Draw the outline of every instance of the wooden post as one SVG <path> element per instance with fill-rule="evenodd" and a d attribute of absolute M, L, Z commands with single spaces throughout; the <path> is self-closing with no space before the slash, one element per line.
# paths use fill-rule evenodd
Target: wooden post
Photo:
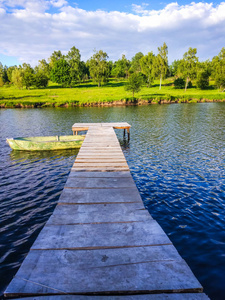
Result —
<path fill-rule="evenodd" d="M 124 129 L 123 137 L 125 138 L 126 130 Z"/>
<path fill-rule="evenodd" d="M 128 142 L 130 139 L 130 132 L 128 127 L 127 130 Z"/>

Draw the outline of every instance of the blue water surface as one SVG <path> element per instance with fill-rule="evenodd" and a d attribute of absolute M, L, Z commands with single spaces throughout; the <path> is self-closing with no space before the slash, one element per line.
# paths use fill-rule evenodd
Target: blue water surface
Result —
<path fill-rule="evenodd" d="M 54 135 L 71 134 L 72 124 L 76 122 L 121 122 L 126 121 L 132 125 L 130 142 L 124 141 L 122 129 L 116 131 L 134 179 L 144 202 L 150 213 L 159 223 L 167 233 L 181 255 L 185 259 L 211 299 L 225 299 L 225 162 L 225 103 L 204 103 L 200 104 L 183 104 L 122 107 L 19 109 L 0 109 L 0 229 L 0 289 L 2 293 L 15 274 L 39 232 L 53 211 L 59 197 L 78 151 L 28 152 L 13 152 L 5 142 L 6 137 Z"/>

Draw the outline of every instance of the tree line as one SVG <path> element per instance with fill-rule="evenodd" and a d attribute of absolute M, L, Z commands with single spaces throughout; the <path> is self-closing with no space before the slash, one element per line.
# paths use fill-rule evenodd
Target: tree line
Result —
<path fill-rule="evenodd" d="M 90 79 L 95 83 L 97 83 L 99 87 L 108 82 L 111 77 L 115 78 L 126 79 L 128 82 L 126 89 L 136 93 L 144 83 L 149 87 L 153 86 L 155 79 L 160 80 L 159 89 L 161 89 L 162 84 L 162 80 L 168 77 L 174 77 L 174 88 L 184 88 L 186 90 L 191 87 L 194 81 L 196 86 L 201 89 L 207 89 L 209 86 L 209 79 L 214 80 L 216 87 L 223 91 L 225 88 L 225 48 L 221 49 L 220 53 L 211 60 L 200 62 L 198 57 L 196 48 L 190 48 L 184 54 L 182 59 L 173 61 L 171 65 L 168 64 L 168 48 L 165 42 L 158 50 L 157 54 L 150 52 L 145 55 L 141 52 L 136 53 L 132 59 L 128 60 L 124 54 L 121 58 L 114 62 L 108 60 L 108 54 L 102 50 L 95 51 L 92 57 L 85 62 L 81 60 L 80 50 L 73 46 L 65 56 L 61 51 L 54 51 L 47 61 L 44 59 L 40 60 L 35 68 L 32 68 L 30 64 L 24 63 L 19 66 L 3 66 L 0 62 L 0 86 L 12 84 L 19 88 L 24 88 L 28 89 L 32 86 L 38 88 L 44 88 L 48 86 L 49 80 L 64 87 L 70 87 Z"/>

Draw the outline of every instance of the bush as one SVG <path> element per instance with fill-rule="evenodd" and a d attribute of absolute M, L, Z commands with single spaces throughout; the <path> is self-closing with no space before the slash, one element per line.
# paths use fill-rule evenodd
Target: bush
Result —
<path fill-rule="evenodd" d="M 179 78 L 179 77 L 175 79 L 174 82 L 174 87 L 178 89 L 182 89 L 185 88 L 185 80 L 183 78 Z M 188 88 L 191 88 L 192 86 L 192 84 L 190 80 L 188 83 Z"/>
<path fill-rule="evenodd" d="M 174 80 L 174 87 L 178 89 L 183 89 L 185 86 L 185 82 L 183 78 L 178 78 Z"/>
<path fill-rule="evenodd" d="M 133 95 L 134 98 L 134 93 L 136 93 L 140 91 L 141 89 L 141 87 L 143 83 L 143 79 L 141 74 L 137 73 L 132 73 L 134 74 L 130 75 L 127 83 L 124 88 L 125 88 L 126 91 L 132 91 Z"/>
<path fill-rule="evenodd" d="M 48 79 L 47 75 L 46 75 L 40 71 L 41 72 L 36 73 L 35 76 L 35 86 L 38 88 L 45 87 L 43 88 L 47 87 L 48 83 Z"/>
<path fill-rule="evenodd" d="M 208 72 L 204 71 L 202 71 L 198 73 L 197 78 L 196 84 L 198 88 L 203 89 L 207 89 L 209 86 L 209 76 Z"/>

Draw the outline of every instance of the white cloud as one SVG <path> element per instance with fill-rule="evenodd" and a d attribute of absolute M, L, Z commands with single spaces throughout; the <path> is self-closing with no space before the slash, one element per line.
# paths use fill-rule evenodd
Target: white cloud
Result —
<path fill-rule="evenodd" d="M 68 4 L 69 3 L 65 0 L 50 0 L 50 4 L 53 5 L 53 6 L 58 8 Z"/>
<path fill-rule="evenodd" d="M 76 7 L 72 7 L 64 0 L 7 0 L 7 7 L 4 0 L 0 0 L 1 33 L 0 40 L 0 52 L 12 56 L 18 57 L 21 62 L 25 61 L 34 65 L 40 59 L 49 57 L 54 50 L 60 50 L 65 53 L 74 45 L 81 51 L 82 59 L 87 60 L 93 53 L 93 49 L 102 49 L 108 53 L 110 59 L 115 60 L 121 57 L 121 53 L 126 53 L 128 59 L 141 50 L 144 54 L 150 51 L 157 52 L 157 47 L 166 42 L 169 49 L 169 61 L 182 57 L 183 53 L 187 51 L 188 47 L 197 47 L 200 59 L 210 58 L 218 53 L 224 45 L 225 27 L 225 1 L 216 6 L 211 3 L 200 2 L 187 5 L 180 5 L 176 2 L 171 3 L 160 10 L 150 10 L 145 2 L 140 6 L 132 6 L 136 13 L 127 13 L 116 11 L 108 12 L 99 10 L 95 11 L 87 11 Z M 50 7 L 55 7 L 58 11 L 50 14 Z M 10 5 L 12 12 L 9 13 L 7 9 Z M 21 7 L 17 7 L 19 2 Z"/>
<path fill-rule="evenodd" d="M 145 9 L 150 5 L 147 3 L 142 3 L 141 5 L 133 4 L 132 5 L 132 9 L 135 13 L 140 14 L 144 14 L 148 13 L 148 10 Z"/>

